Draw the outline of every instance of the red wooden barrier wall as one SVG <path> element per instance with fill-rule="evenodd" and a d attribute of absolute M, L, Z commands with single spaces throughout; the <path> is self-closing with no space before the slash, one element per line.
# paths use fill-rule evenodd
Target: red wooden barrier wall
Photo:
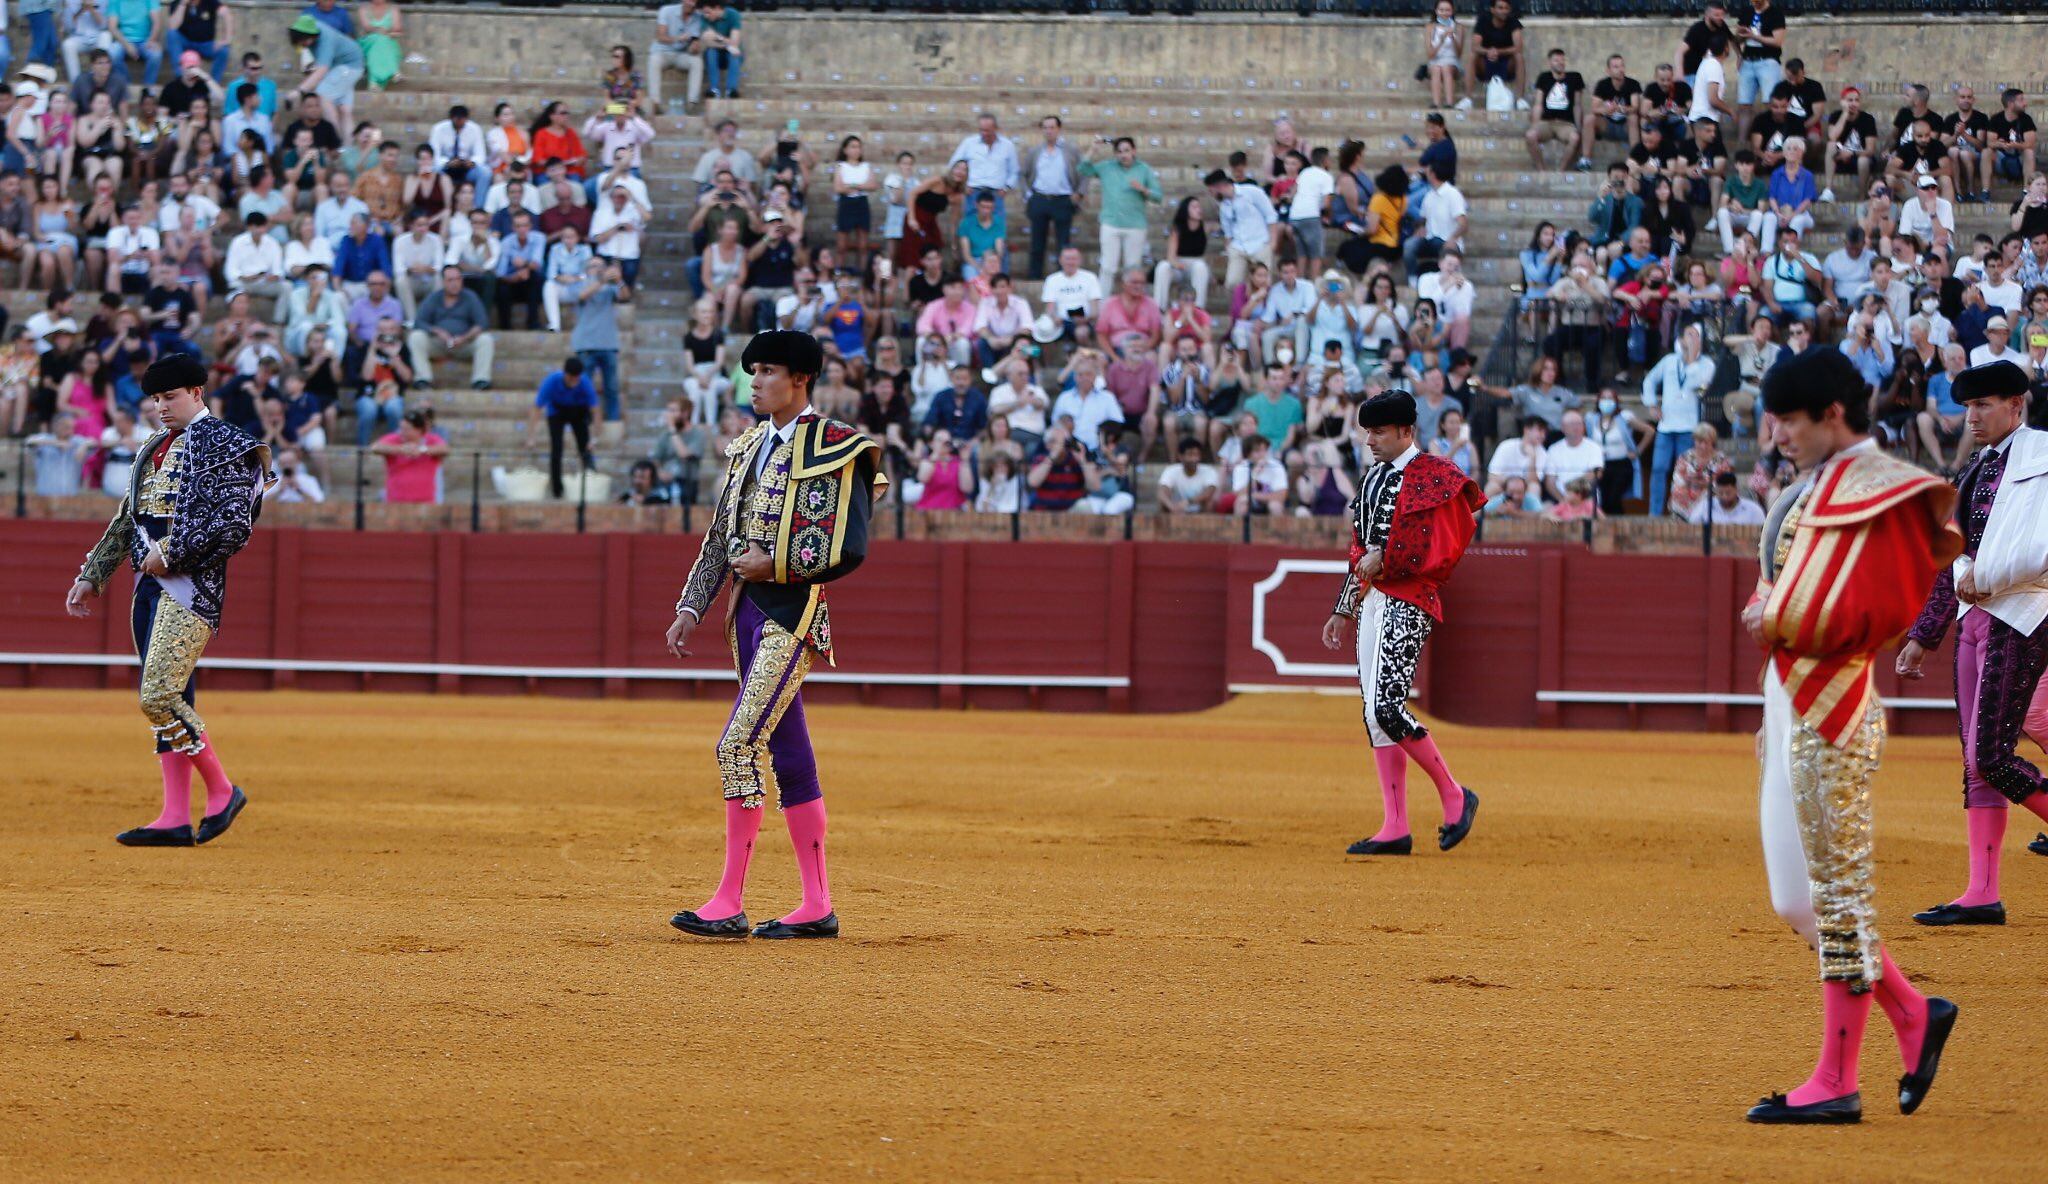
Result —
<path fill-rule="evenodd" d="M 1319 638 L 1340 578 L 1330 571 L 1280 571 L 1282 563 L 1329 563 L 1335 556 L 1268 547 L 1203 543 L 1026 543 L 881 541 L 863 570 L 831 591 L 843 683 L 814 682 L 807 695 L 902 706 L 1161 711 L 1210 707 L 1235 690 L 1316 689 L 1355 694 L 1349 655 L 1325 652 Z M 456 671 L 210 670 L 208 686 L 650 696 L 726 695 L 729 681 L 659 681 L 620 676 L 636 670 L 678 670 L 661 641 L 697 541 L 680 535 L 441 534 L 262 529 L 234 566 L 226 624 L 209 657 L 307 662 L 436 664 Z M 1606 555 L 1556 546 L 1476 546 L 1446 591 L 1447 624 L 1432 639 L 1419 688 L 1426 708 L 1450 720 L 1491 725 L 1712 729 L 1753 728 L 1757 709 L 1744 703 L 1656 702 L 1655 697 L 1753 695 L 1759 656 L 1735 620 L 1756 576 L 1754 562 L 1742 558 Z M 117 579 L 90 622 L 66 618 L 60 601 L 95 530 L 85 522 L 0 522 L 0 654 L 127 654 L 128 578 Z M 132 670 L 41 663 L 0 659 L 0 685 L 129 686 Z M 683 668 L 715 675 L 729 669 L 715 611 Z M 1900 688 L 1885 666 L 1885 694 L 1939 700 L 1952 694 L 1945 654 L 1925 682 Z M 1909 710 L 1894 717 L 1901 731 L 1952 730 L 1953 711 Z M 588 677 L 538 678 L 526 670 L 587 667 Z M 1585 692 L 1629 698 L 1624 702 L 1543 701 Z M 959 685 L 993 677 L 1024 685 Z M 1128 685 L 1056 685 L 1063 678 Z"/>

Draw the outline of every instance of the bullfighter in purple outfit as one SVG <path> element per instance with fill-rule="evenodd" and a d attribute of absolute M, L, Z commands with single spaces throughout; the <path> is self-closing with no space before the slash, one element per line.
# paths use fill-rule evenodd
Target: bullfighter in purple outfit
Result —
<path fill-rule="evenodd" d="M 809 405 L 810 388 L 824 365 L 821 346 L 806 333 L 775 331 L 754 336 L 741 360 L 753 378 L 750 401 L 761 421 L 730 444 L 716 511 L 683 590 L 666 640 L 671 654 L 685 657 L 690 634 L 731 577 L 726 629 L 740 684 L 736 702 L 716 748 L 726 804 L 725 866 L 717 892 L 702 907 L 674 915 L 670 924 L 691 935 L 724 938 L 830 938 L 839 935 L 825 865 L 826 816 L 801 699 L 801 686 L 815 656 L 834 661 L 824 585 L 851 573 L 866 556 L 872 503 L 888 488 L 876 445 L 851 425 L 820 417 Z M 769 788 L 776 788 L 801 874 L 804 899 L 796 912 L 751 928 L 742 906 L 744 885 Z"/>
<path fill-rule="evenodd" d="M 1964 553 L 1939 579 L 1897 660 L 1897 671 L 1906 678 L 1921 678 L 1925 651 L 1938 647 L 1952 618 L 1958 619 L 1955 684 L 1964 759 L 1964 795 L 1969 838 L 1970 887 L 1961 897 L 1915 915 L 1925 925 L 2005 924 L 2006 914 L 1999 885 L 2001 848 L 2010 804 L 2018 804 L 2048 820 L 2048 800 L 2039 769 L 2016 752 L 2022 734 L 2048 749 L 2048 707 L 2042 674 L 2048 669 L 2048 583 L 2048 433 L 2024 427 L 2029 381 L 2025 371 L 2009 361 L 1995 361 L 1966 370 L 1954 383 L 1954 397 L 1967 407 L 1967 426 L 1979 449 L 1957 480 L 1960 496 L 1955 514 L 1967 541 Z M 2032 846 L 2048 854 L 2048 837 Z"/>

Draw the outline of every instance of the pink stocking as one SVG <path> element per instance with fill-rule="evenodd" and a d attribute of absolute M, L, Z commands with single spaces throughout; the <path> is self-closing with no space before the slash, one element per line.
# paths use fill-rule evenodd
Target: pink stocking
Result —
<path fill-rule="evenodd" d="M 743 911 L 743 895 L 745 882 L 764 809 L 744 807 L 740 799 L 726 799 L 725 863 L 722 877 L 714 896 L 696 911 L 699 917 L 712 921 L 723 920 Z"/>
<path fill-rule="evenodd" d="M 833 911 L 826 869 L 825 844 L 827 817 L 822 797 L 783 810 L 799 868 L 803 895 L 800 908 L 780 919 L 786 923 L 797 924 L 821 919 Z"/>
<path fill-rule="evenodd" d="M 207 793 L 206 813 L 210 816 L 219 813 L 227 807 L 232 795 L 233 785 L 223 769 L 215 747 L 203 734 L 200 738 L 204 746 L 200 752 L 190 757 L 191 765 L 199 771 L 205 782 Z"/>
<path fill-rule="evenodd" d="M 1975 906 L 1993 903 L 2001 900 L 2000 881 L 2001 847 L 2007 824 L 2008 811 L 2002 804 L 1997 807 L 1966 808 L 1969 847 L 1968 856 L 1970 879 L 1967 891 L 1952 903 L 1962 906 Z"/>
<path fill-rule="evenodd" d="M 163 808 L 158 818 L 147 825 L 150 830 L 190 826 L 190 785 L 192 766 L 191 759 L 183 752 L 168 751 L 158 753 L 163 781 Z"/>
<path fill-rule="evenodd" d="M 1882 977 L 1875 986 L 1874 993 L 1893 1028 L 1899 1044 L 1903 1067 L 1908 1072 L 1915 1071 L 1928 1026 L 1927 998 L 1913 986 L 1892 959 L 1888 949 L 1881 947 Z"/>
<path fill-rule="evenodd" d="M 1383 842 L 1408 836 L 1411 832 L 1407 816 L 1406 781 L 1408 758 L 1402 747 L 1394 746 L 1373 747 L 1374 758 L 1383 799 L 1383 824 L 1372 837 L 1372 841 Z"/>
<path fill-rule="evenodd" d="M 1829 981 L 1823 983 L 1824 1013 L 1824 1042 L 1819 1061 L 1811 1077 L 1786 1097 L 1791 1105 L 1800 1106 L 1842 1097 L 1858 1091 L 1858 1058 L 1874 992 L 1853 994 L 1847 982 Z"/>
<path fill-rule="evenodd" d="M 1400 740 L 1399 745 L 1429 776 L 1439 795 L 1446 824 L 1453 825 L 1461 821 L 1464 807 L 1464 791 L 1451 775 L 1432 737 L 1426 735 Z"/>

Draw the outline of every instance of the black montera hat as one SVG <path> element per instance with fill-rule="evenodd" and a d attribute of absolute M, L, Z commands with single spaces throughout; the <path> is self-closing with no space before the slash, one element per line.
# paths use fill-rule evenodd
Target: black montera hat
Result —
<path fill-rule="evenodd" d="M 1417 423 L 1417 407 L 1415 399 L 1408 391 L 1396 388 L 1373 397 L 1360 404 L 1358 422 L 1361 428 L 1413 426 Z"/>

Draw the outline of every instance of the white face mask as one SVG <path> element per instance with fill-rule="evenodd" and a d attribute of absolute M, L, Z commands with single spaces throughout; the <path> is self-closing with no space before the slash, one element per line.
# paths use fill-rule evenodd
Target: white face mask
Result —
<path fill-rule="evenodd" d="M 1618 404 L 1617 400 L 1611 399 L 1601 399 L 1598 403 L 1599 411 L 1603 414 L 1611 414 L 1618 408 Z"/>
<path fill-rule="evenodd" d="M 1929 297 L 1923 299 L 1920 303 L 1920 308 L 1923 313 L 1932 314 L 1938 310 L 1939 306 L 1939 298 Z"/>

